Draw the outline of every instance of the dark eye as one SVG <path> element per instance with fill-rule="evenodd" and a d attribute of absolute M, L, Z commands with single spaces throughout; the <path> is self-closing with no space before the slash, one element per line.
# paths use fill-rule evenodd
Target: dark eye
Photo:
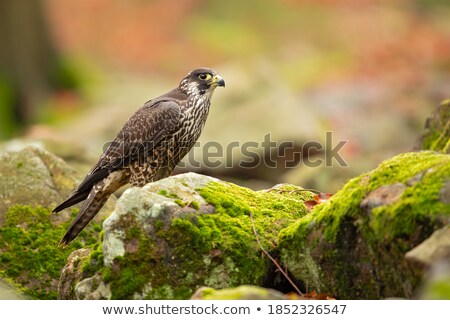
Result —
<path fill-rule="evenodd" d="M 211 76 L 211 75 L 206 73 L 202 73 L 198 75 L 199 79 L 204 80 L 206 80 L 210 78 Z"/>

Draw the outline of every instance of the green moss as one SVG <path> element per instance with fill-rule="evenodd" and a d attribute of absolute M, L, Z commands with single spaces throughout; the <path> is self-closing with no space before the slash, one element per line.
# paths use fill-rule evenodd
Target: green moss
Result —
<path fill-rule="evenodd" d="M 92 249 L 89 258 L 83 260 L 83 262 L 81 268 L 83 275 L 84 278 L 93 276 L 97 270 L 98 270 L 102 269 L 104 265 L 103 262 L 103 256 L 102 247 L 100 243 L 95 243 L 97 244 L 92 245 Z"/>
<path fill-rule="evenodd" d="M 213 296 L 216 292 L 216 290 L 210 287 L 206 287 L 202 290 L 201 294 L 201 298 L 204 299 L 208 299 L 208 297 Z"/>
<path fill-rule="evenodd" d="M 102 273 L 102 281 L 106 282 L 107 283 L 113 281 L 113 274 L 111 268 L 105 268 Z"/>
<path fill-rule="evenodd" d="M 217 215 L 205 215 L 199 218 L 206 219 L 215 219 L 219 220 L 224 219 L 238 225 L 248 237 L 249 235 L 253 243 L 255 241 L 251 226 L 250 214 L 251 212 L 256 227 L 262 238 L 261 240 L 263 244 L 273 247 L 273 242 L 278 232 L 282 225 L 287 225 L 300 218 L 307 215 L 307 211 L 304 205 L 304 201 L 312 199 L 312 193 L 297 187 L 288 185 L 284 186 L 280 189 L 276 189 L 271 191 L 259 191 L 255 192 L 249 189 L 231 184 L 221 183 L 211 183 L 206 188 L 199 190 L 201 196 L 210 204 L 215 205 Z M 269 244 L 264 237 L 270 242 Z M 224 224 L 228 223 L 224 220 Z"/>
<path fill-rule="evenodd" d="M 230 216 L 248 215 L 250 211 L 256 216 L 265 209 L 267 215 L 271 217 L 278 216 L 281 211 L 285 217 L 293 217 L 298 218 L 306 214 L 306 209 L 303 203 L 304 201 L 312 199 L 312 193 L 299 187 L 291 185 L 284 185 L 279 189 L 255 191 L 229 183 L 212 182 L 206 187 L 199 190 L 200 195 L 210 204 L 215 205 L 217 213 L 224 213 Z"/>
<path fill-rule="evenodd" d="M 161 220 L 156 220 L 154 224 L 154 226 L 157 231 L 162 229 L 163 225 L 164 227 L 164 222 Z"/>
<path fill-rule="evenodd" d="M 422 296 L 423 299 L 438 300 L 450 300 L 450 278 L 447 274 L 447 277 L 443 277 L 439 279 L 433 279 L 426 284 L 426 286 L 423 291 Z"/>
<path fill-rule="evenodd" d="M 199 210 L 200 208 L 200 206 L 198 202 L 196 201 L 184 201 L 180 199 L 176 199 L 174 202 L 179 206 L 181 207 L 185 207 L 187 206 L 192 208 L 196 210 Z"/>
<path fill-rule="evenodd" d="M 86 244 L 92 243 L 96 236 L 91 227 L 80 237 L 68 246 L 63 248 L 58 246 L 59 241 L 64 233 L 69 223 L 54 225 L 51 218 L 53 213 L 47 208 L 16 205 L 11 207 L 5 215 L 5 222 L 0 229 L 0 274 L 9 279 L 19 286 L 28 296 L 39 299 L 57 299 L 57 288 L 61 269 L 64 267 L 67 258 L 70 253 Z"/>
<path fill-rule="evenodd" d="M 175 203 L 181 207 L 187 206 L 186 205 L 186 203 L 180 199 L 176 199 L 175 202 Z"/>
<path fill-rule="evenodd" d="M 198 210 L 200 209 L 200 206 L 198 202 L 196 201 L 192 201 L 191 203 L 190 201 L 190 206 L 195 209 Z"/>
<path fill-rule="evenodd" d="M 166 190 L 162 189 L 157 192 L 158 194 L 172 199 L 176 199 L 180 200 L 179 196 L 178 195 L 174 193 L 170 193 Z"/>
<path fill-rule="evenodd" d="M 169 198 L 176 199 L 180 199 L 178 195 L 174 193 L 171 193 L 164 195 Z"/>
<path fill-rule="evenodd" d="M 161 190 L 157 193 L 163 196 L 167 196 L 168 192 L 167 194 L 167 190 Z"/>

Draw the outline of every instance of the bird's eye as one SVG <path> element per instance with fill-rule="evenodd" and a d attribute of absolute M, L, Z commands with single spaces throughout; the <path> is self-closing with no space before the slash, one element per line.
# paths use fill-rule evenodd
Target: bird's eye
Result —
<path fill-rule="evenodd" d="M 198 74 L 200 75 L 198 76 L 200 80 L 207 80 L 211 78 L 211 75 L 207 73 L 200 73 L 202 74 Z"/>

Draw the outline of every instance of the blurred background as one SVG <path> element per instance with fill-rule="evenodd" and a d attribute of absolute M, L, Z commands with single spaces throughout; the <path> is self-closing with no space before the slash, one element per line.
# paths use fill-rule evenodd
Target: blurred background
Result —
<path fill-rule="evenodd" d="M 213 140 L 225 148 L 231 143 L 262 142 L 268 133 L 278 146 L 269 151 L 255 147 L 261 159 L 274 159 L 277 168 L 269 168 L 256 158 L 246 167 L 238 164 L 244 157 L 237 147 L 225 154 L 221 161 L 232 165 L 215 168 L 186 166 L 176 172 L 195 171 L 225 179 L 256 189 L 270 187 L 276 183 L 285 182 L 333 193 L 353 176 L 376 167 L 380 161 L 402 152 L 410 151 L 422 130 L 427 115 L 443 100 L 450 97 L 450 2 L 446 0 L 275 0 L 245 1 L 167 0 L 0 0 L 0 150 L 17 150 L 28 144 L 41 145 L 67 160 L 85 174 L 101 154 L 103 145 L 112 139 L 127 119 L 146 101 L 174 88 L 187 72 L 199 66 L 212 67 L 225 78 L 227 87 L 216 89 L 209 118 L 200 140 L 202 145 Z M 325 144 L 326 131 L 332 132 L 332 147 L 340 141 L 348 141 L 338 152 L 348 166 L 337 163 L 312 167 L 304 165 L 303 145 L 310 140 Z M 191 157 L 201 161 L 205 153 L 197 147 Z M 294 148 L 283 149 L 283 142 L 289 142 Z M 319 160 L 323 153 L 309 154 Z M 293 168 L 286 168 L 287 160 Z"/>

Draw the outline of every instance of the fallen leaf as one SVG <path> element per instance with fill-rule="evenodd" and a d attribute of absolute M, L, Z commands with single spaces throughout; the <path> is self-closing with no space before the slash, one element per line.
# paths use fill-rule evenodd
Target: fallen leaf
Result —
<path fill-rule="evenodd" d="M 314 200 L 310 200 L 304 201 L 304 205 L 305 205 L 308 212 L 311 212 L 312 208 L 317 205 L 325 202 L 333 195 L 329 193 L 319 193 L 314 195 Z"/>

